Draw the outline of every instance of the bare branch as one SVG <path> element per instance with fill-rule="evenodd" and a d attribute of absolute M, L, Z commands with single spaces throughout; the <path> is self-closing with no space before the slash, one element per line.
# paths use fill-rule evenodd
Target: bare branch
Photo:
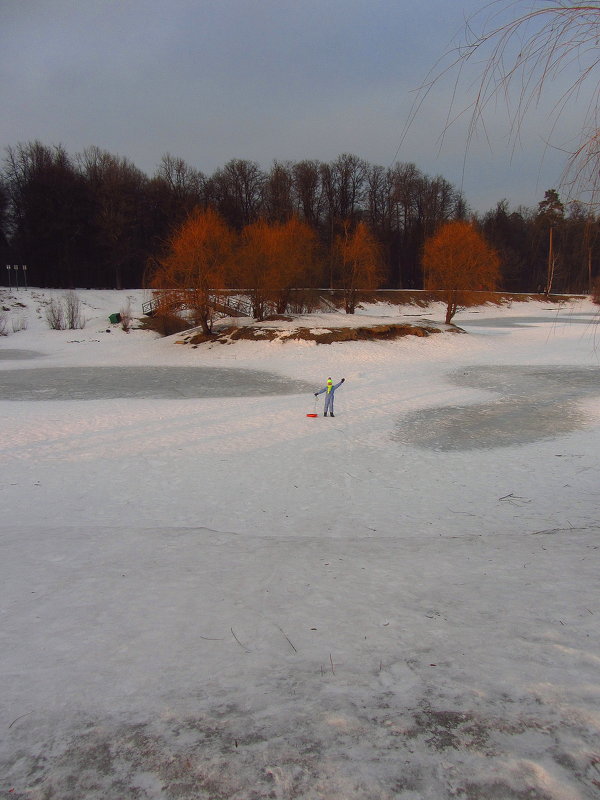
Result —
<path fill-rule="evenodd" d="M 467 153 L 476 133 L 485 129 L 485 116 L 499 101 L 505 104 L 511 129 L 513 151 L 519 142 L 524 119 L 538 106 L 543 94 L 566 80 L 566 85 L 550 111 L 549 132 L 553 134 L 560 119 L 565 117 L 569 103 L 586 103 L 584 122 L 575 146 L 564 148 L 566 160 L 563 182 L 571 194 L 591 204 L 598 204 L 600 185 L 598 166 L 600 153 L 600 86 L 596 77 L 600 59 L 600 0 L 580 4 L 571 0 L 538 0 L 524 12 L 524 0 L 492 0 L 465 23 L 462 43 L 448 51 L 432 69 L 418 91 L 402 139 L 433 88 L 450 73 L 456 72 L 446 123 L 440 139 L 460 117 L 469 114 L 466 148 Z M 480 75 L 475 84 L 472 100 L 465 108 L 456 108 L 459 84 L 464 80 L 466 67 L 475 64 Z"/>

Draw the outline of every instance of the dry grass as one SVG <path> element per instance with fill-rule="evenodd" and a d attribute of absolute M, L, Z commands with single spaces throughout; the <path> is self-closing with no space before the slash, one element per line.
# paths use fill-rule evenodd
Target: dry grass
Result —
<path fill-rule="evenodd" d="M 342 342 L 392 340 L 407 336 L 425 337 L 437 333 L 441 333 L 441 329 L 429 325 L 421 326 L 406 324 L 386 324 L 373 326 L 332 328 L 315 331 L 308 328 L 299 328 L 292 330 L 281 330 L 251 326 L 233 327 L 228 328 L 211 337 L 198 333 L 187 337 L 180 342 L 196 346 L 208 342 L 229 343 L 242 340 L 259 341 L 273 341 L 278 340 L 282 342 L 297 341 L 312 341 L 318 344 L 327 344 Z M 461 332 L 459 328 L 449 328 L 453 332 Z"/>
<path fill-rule="evenodd" d="M 415 326 L 408 324 L 388 324 L 369 327 L 343 328 L 335 328 L 325 331 L 313 332 L 309 329 L 297 329 L 289 338 L 314 341 L 318 344 L 328 344 L 336 342 L 369 341 L 380 340 L 392 340 L 406 336 L 412 335 L 420 337 L 425 337 L 435 333 L 441 333 L 440 329 L 430 326 Z"/>
<path fill-rule="evenodd" d="M 181 332 L 190 328 L 190 322 L 182 317 L 175 313 L 166 313 L 158 312 L 151 316 L 145 316 L 140 319 L 139 328 L 145 330 L 152 330 L 158 333 L 162 336 L 169 336 Z"/>

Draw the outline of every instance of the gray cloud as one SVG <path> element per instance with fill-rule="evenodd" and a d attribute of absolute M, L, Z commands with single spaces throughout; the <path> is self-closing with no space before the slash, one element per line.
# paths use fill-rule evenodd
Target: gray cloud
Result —
<path fill-rule="evenodd" d="M 399 161 L 414 161 L 427 174 L 441 174 L 464 189 L 471 206 L 484 210 L 506 196 L 513 205 L 535 203 L 558 181 L 563 156 L 545 149 L 540 118 L 522 130 L 522 144 L 512 159 L 505 122 L 492 125 L 492 150 L 486 141 L 474 142 L 463 173 L 466 121 L 458 122 L 438 145 L 450 103 L 452 81 L 431 95 L 400 146 L 416 88 L 462 26 L 464 19 L 482 6 L 478 0 L 431 0 L 418 3 L 398 0 L 138 0 L 28 0 L 0 5 L 0 27 L 3 41 L 0 50 L 1 95 L 0 140 L 5 146 L 38 139 L 47 144 L 62 144 L 73 154 L 92 144 L 128 158 L 150 175 L 167 150 L 208 174 L 232 158 L 249 158 L 268 168 L 272 160 L 315 158 L 327 161 L 344 152 L 353 152 L 371 162 L 389 166 L 397 152 Z M 456 104 L 468 105 L 467 95 Z"/>

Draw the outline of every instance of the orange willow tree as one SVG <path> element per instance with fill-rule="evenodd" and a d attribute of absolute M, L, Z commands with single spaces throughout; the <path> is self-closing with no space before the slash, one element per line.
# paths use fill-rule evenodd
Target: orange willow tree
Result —
<path fill-rule="evenodd" d="M 240 288 L 250 296 L 254 318 L 263 319 L 267 312 L 273 308 L 282 313 L 286 310 L 292 288 L 311 281 L 316 269 L 318 244 L 316 235 L 310 227 L 296 218 L 292 218 L 283 223 L 270 223 L 260 220 L 245 227 L 242 233 L 240 246 L 236 255 L 233 279 Z"/>
<path fill-rule="evenodd" d="M 166 256 L 160 260 L 151 280 L 151 285 L 159 302 L 158 313 L 167 314 L 176 312 L 179 308 L 188 308 L 193 314 L 193 324 L 200 325 L 205 334 L 211 334 L 214 311 L 214 296 L 225 287 L 226 277 L 233 251 L 234 236 L 222 218 L 212 209 L 204 210 L 196 209 L 172 235 Z"/>
<path fill-rule="evenodd" d="M 354 314 L 360 290 L 372 290 L 378 288 L 381 281 L 382 254 L 379 244 L 365 223 L 360 221 L 351 232 L 350 224 L 346 221 L 343 233 L 336 238 L 334 245 L 334 261 L 337 267 L 338 285 L 343 290 L 346 314 Z"/>
<path fill-rule="evenodd" d="M 431 237 L 425 241 L 423 256 L 424 285 L 427 290 L 442 290 L 446 305 L 445 323 L 449 324 L 460 306 L 469 305 L 471 301 L 470 294 L 475 291 L 495 290 L 500 272 L 500 263 L 498 255 L 471 223 L 463 221 L 454 221 L 445 224 Z"/>
<path fill-rule="evenodd" d="M 295 217 L 292 217 L 278 227 L 278 236 L 280 252 L 280 267 L 278 284 L 276 290 L 276 310 L 280 313 L 285 313 L 290 303 L 292 289 L 299 288 L 308 288 L 318 285 L 321 266 L 319 242 L 316 233 L 309 225 Z"/>

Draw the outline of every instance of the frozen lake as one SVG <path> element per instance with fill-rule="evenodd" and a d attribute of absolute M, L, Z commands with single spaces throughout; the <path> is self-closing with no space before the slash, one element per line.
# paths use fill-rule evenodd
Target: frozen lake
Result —
<path fill-rule="evenodd" d="M 0 710 L 0 772 L 5 795 L 22 800 L 447 800 L 593 800 L 600 784 L 600 697 L 597 690 L 600 659 L 599 523 L 600 360 L 591 301 L 549 310 L 546 303 L 465 311 L 467 334 L 316 346 L 302 341 L 260 341 L 193 349 L 135 330 L 104 335 L 107 315 L 124 304 L 114 292 L 86 294 L 89 333 L 51 332 L 36 311 L 42 300 L 22 293 L 28 309 L 28 328 L 0 341 L 0 382 L 1 398 L 0 591 L 2 702 Z M 307 419 L 315 391 L 330 374 L 347 379 L 337 396 L 335 419 Z M 343 314 L 311 317 L 312 329 L 346 324 Z M 64 402 L 26 402 L 30 397 Z"/>
<path fill-rule="evenodd" d="M 122 398 L 163 399 L 241 397 L 311 393 L 315 391 L 315 387 L 302 381 L 285 378 L 266 371 L 217 367 L 171 367 L 167 366 L 103 367 L 78 367 L 26 368 L 2 371 L 0 382 L 0 400 L 88 400 Z"/>

